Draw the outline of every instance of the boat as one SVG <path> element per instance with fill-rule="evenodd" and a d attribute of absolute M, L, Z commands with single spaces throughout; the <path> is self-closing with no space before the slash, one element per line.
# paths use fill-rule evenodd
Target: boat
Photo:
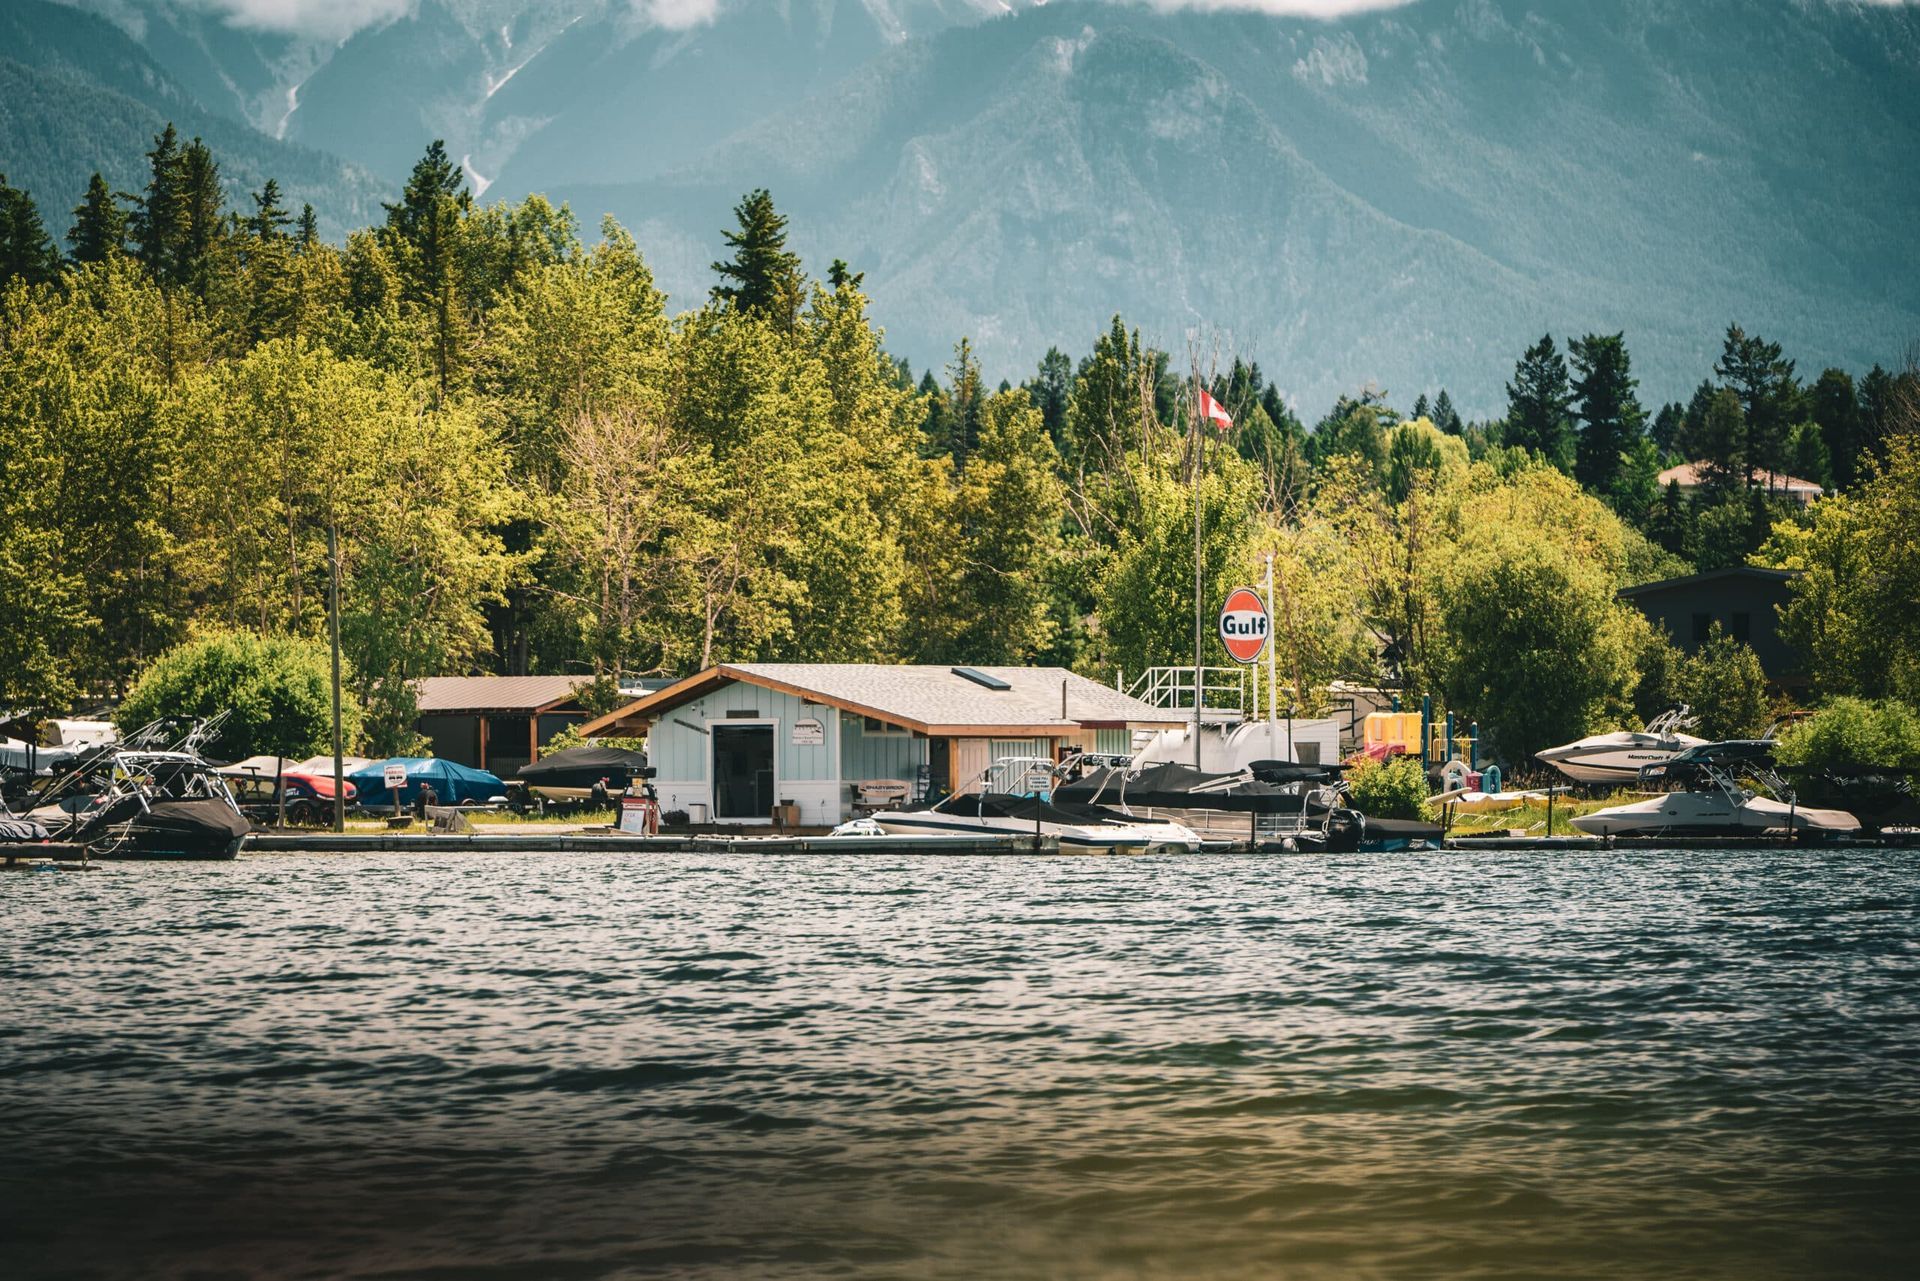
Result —
<path fill-rule="evenodd" d="M 993 763 L 954 794 L 926 807 L 882 810 L 870 815 L 871 822 L 888 835 L 933 834 L 999 835 L 1052 840 L 1067 849 L 1120 853 L 1194 851 L 1202 847 L 1202 839 L 1190 829 L 1170 821 L 1141 818 L 1096 804 L 1055 803 L 1054 786 L 1061 767 L 1048 757 L 1007 757 Z"/>
<path fill-rule="evenodd" d="M 642 752 L 599 745 L 587 745 L 551 753 L 520 769 L 514 781 L 534 795 L 557 801 L 585 801 L 593 798 L 596 783 L 604 788 L 603 794 L 617 795 L 628 789 L 634 781 L 653 778 L 655 772 Z"/>
<path fill-rule="evenodd" d="M 1756 836 L 1780 833 L 1824 837 L 1858 831 L 1860 820 L 1841 810 L 1804 806 L 1774 768 L 1773 743 L 1765 740 L 1736 740 L 1691 747 L 1664 762 L 1647 766 L 1641 773 L 1642 785 L 1669 788 L 1660 795 L 1571 818 L 1571 825 L 1582 832 L 1603 836 Z"/>
<path fill-rule="evenodd" d="M 117 744 L 92 749 L 78 766 L 52 781 L 38 793 L 27 818 L 42 825 L 52 840 L 83 845 L 93 858 L 232 859 L 251 827 L 221 775 L 199 751 L 225 717 L 198 722 L 177 737 L 173 722 L 157 721 Z"/>
<path fill-rule="evenodd" d="M 1344 767 L 1261 760 L 1229 772 L 1208 772 L 1175 762 L 1093 758 L 1084 762 L 1079 776 L 1056 789 L 1053 803 L 1071 811 L 1085 805 L 1105 806 L 1134 819 L 1169 820 L 1198 833 L 1203 839 L 1271 845 L 1282 849 L 1349 851 L 1359 848 L 1366 819 L 1345 803 Z"/>
<path fill-rule="evenodd" d="M 1792 780 L 1797 796 L 1804 804 L 1847 812 L 1858 821 L 1863 831 L 1877 833 L 1892 829 L 1920 828 L 1920 799 L 1914 795 L 1912 780 L 1896 767 L 1845 765 L 1833 767 L 1787 766 L 1780 771 Z"/>
<path fill-rule="evenodd" d="M 1688 707 L 1682 704 L 1656 716 L 1642 731 L 1625 730 L 1591 736 L 1537 753 L 1535 758 L 1551 765 L 1576 782 L 1627 785 L 1637 782 L 1643 768 L 1664 764 L 1684 751 L 1706 745 L 1708 740 L 1681 732 L 1696 723 Z"/>

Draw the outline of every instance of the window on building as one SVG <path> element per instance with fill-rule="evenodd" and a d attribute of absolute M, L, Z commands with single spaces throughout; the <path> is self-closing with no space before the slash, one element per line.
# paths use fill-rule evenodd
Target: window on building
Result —
<path fill-rule="evenodd" d="M 1697 645 L 1706 642 L 1713 622 L 1711 615 L 1703 613 L 1694 613 L 1692 617 L 1692 643 Z"/>
<path fill-rule="evenodd" d="M 863 734 L 868 737 L 885 736 L 906 736 L 910 732 L 902 728 L 882 721 L 874 717 L 868 716 L 863 718 Z"/>
<path fill-rule="evenodd" d="M 1750 640 L 1751 626 L 1751 617 L 1749 613 L 1743 612 L 1736 612 L 1731 615 L 1729 632 L 1733 640 L 1746 644 Z"/>

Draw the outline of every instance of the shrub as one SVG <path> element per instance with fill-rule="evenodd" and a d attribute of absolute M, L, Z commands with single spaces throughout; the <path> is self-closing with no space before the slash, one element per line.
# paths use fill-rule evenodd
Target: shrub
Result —
<path fill-rule="evenodd" d="M 1853 697 L 1836 697 L 1807 720 L 1787 731 L 1781 738 L 1778 755 L 1783 763 L 1819 767 L 1881 766 L 1920 775 L 1920 711 L 1895 700 L 1871 701 Z"/>
<path fill-rule="evenodd" d="M 1435 812 L 1428 800 L 1429 793 L 1425 773 L 1416 757 L 1401 755 L 1388 758 L 1384 764 L 1363 756 L 1352 762 L 1348 775 L 1353 806 L 1370 817 L 1433 821 Z"/>
<path fill-rule="evenodd" d="M 1683 660 L 1679 673 L 1680 693 L 1698 719 L 1697 734 L 1713 741 L 1755 737 L 1764 731 L 1771 718 L 1765 674 L 1754 650 L 1727 635 L 1716 621 L 1699 651 Z"/>
<path fill-rule="evenodd" d="M 260 753 L 302 757 L 331 749 L 331 692 L 328 648 L 316 642 L 288 637 L 262 637 L 249 632 L 221 632 L 201 636 L 164 653 L 147 668 L 114 715 L 123 734 L 159 718 L 204 718 L 229 709 L 233 712 L 205 752 L 216 760 L 236 760 Z M 361 712 L 350 698 L 342 706 L 343 740 L 350 750 L 361 738 Z"/>

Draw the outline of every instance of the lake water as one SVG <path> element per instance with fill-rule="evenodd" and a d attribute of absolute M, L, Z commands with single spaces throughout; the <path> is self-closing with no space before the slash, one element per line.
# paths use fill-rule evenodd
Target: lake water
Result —
<path fill-rule="evenodd" d="M 0 877 L 0 1276 L 515 1278 L 1910 1277 L 1920 1273 L 1920 854 L 1771 850 L 1154 859 L 657 856 L 290 856 Z"/>

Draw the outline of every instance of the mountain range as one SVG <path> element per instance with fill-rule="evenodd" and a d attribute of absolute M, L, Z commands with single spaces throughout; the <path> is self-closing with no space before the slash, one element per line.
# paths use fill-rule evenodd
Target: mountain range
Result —
<path fill-rule="evenodd" d="M 1515 356 L 1538 334 L 1625 330 L 1648 400 L 1680 396 L 1708 372 L 1729 321 L 1783 343 L 1807 368 L 1893 362 L 1920 330 L 1920 10 L 1843 0 L 1417 0 L 1328 20 L 1251 11 L 1311 4 L 1009 3 L 985 0 L 370 0 L 356 30 L 324 26 L 316 6 L 223 0 L 22 0 L 0 12 L 0 172 L 34 192 L 56 225 L 95 167 L 132 190 L 150 134 L 165 117 L 214 144 L 236 186 L 269 173 L 320 210 L 329 235 L 371 220 L 432 137 L 443 137 L 487 199 L 539 192 L 569 203 L 589 228 L 607 211 L 626 223 L 681 306 L 704 297 L 731 207 L 750 187 L 770 187 L 813 271 L 838 256 L 863 273 L 891 348 L 921 366 L 943 364 L 958 337 L 971 336 L 991 376 L 1020 379 L 1050 344 L 1082 352 L 1116 311 L 1178 359 L 1250 355 L 1310 417 L 1341 393 L 1377 385 L 1402 405 L 1445 384 L 1469 413 L 1497 413 Z"/>

